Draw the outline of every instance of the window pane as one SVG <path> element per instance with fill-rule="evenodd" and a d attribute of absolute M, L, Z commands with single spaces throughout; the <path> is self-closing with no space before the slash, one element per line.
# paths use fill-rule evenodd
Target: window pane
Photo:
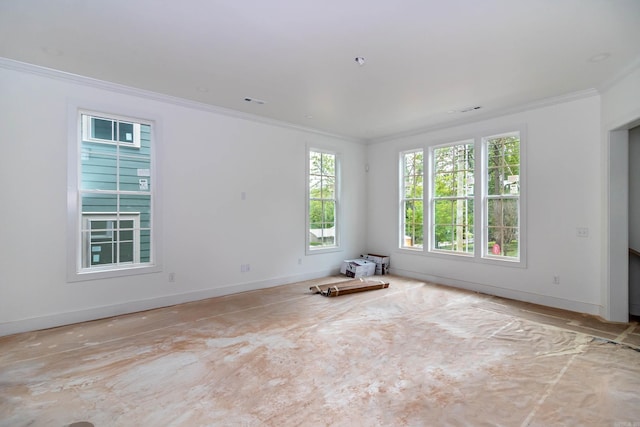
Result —
<path fill-rule="evenodd" d="M 322 202 L 321 200 L 310 200 L 309 205 L 309 221 L 312 226 L 309 228 L 319 228 L 323 221 L 323 217 Z"/>
<path fill-rule="evenodd" d="M 321 190 L 322 180 L 320 176 L 315 176 L 313 175 L 309 177 L 309 183 L 310 197 L 313 198 L 321 198 L 322 196 Z"/>
<path fill-rule="evenodd" d="M 323 222 L 325 226 L 329 228 L 334 226 L 335 211 L 335 203 L 330 201 L 323 201 Z"/>
<path fill-rule="evenodd" d="M 118 136 L 119 136 L 118 140 L 122 142 L 130 143 L 134 143 L 134 125 L 131 123 L 122 122 L 118 122 Z"/>
<path fill-rule="evenodd" d="M 520 170 L 520 141 L 518 136 L 513 135 L 511 136 L 494 138 L 487 140 L 487 157 L 488 195 L 515 194 L 519 194 Z"/>
<path fill-rule="evenodd" d="M 423 202 L 419 201 L 406 201 L 404 207 L 405 216 L 404 221 L 405 226 L 404 231 L 403 245 L 409 247 L 422 247 L 423 243 Z"/>
<path fill-rule="evenodd" d="M 335 195 L 335 178 L 331 176 L 328 176 L 323 178 L 322 183 L 322 193 L 321 197 L 324 199 L 334 199 Z"/>
<path fill-rule="evenodd" d="M 92 212 L 117 212 L 117 196 L 113 194 L 85 194 L 81 196 L 81 205 L 83 213 Z"/>
<path fill-rule="evenodd" d="M 131 155 L 123 154 L 124 149 L 120 149 L 121 153 L 120 158 L 120 166 L 119 170 L 120 178 L 120 191 L 151 191 L 151 179 L 150 174 L 151 164 L 148 156 Z M 127 147 L 127 152 L 131 149 Z"/>
<path fill-rule="evenodd" d="M 130 262 L 134 262 L 134 241 L 128 242 L 121 242 L 119 246 L 119 262 L 124 263 Z"/>
<path fill-rule="evenodd" d="M 87 143 L 83 143 L 81 155 L 81 181 L 80 188 L 84 190 L 116 190 L 116 183 L 117 179 L 116 170 L 117 163 L 116 154 L 116 147 L 103 144 Z"/>
<path fill-rule="evenodd" d="M 92 117 L 91 120 L 91 137 L 93 138 L 105 140 L 109 141 L 113 141 L 115 123 L 111 120 Z"/>
<path fill-rule="evenodd" d="M 309 171 L 310 169 L 310 175 L 321 175 L 322 168 L 321 163 L 322 157 L 321 153 L 315 152 L 310 152 L 310 166 Z"/>
<path fill-rule="evenodd" d="M 334 176 L 335 174 L 335 156 L 332 154 L 323 153 L 322 156 L 322 175 L 329 176 Z"/>
<path fill-rule="evenodd" d="M 139 213 L 149 215 L 151 211 L 151 197 L 148 195 L 141 194 L 143 195 L 122 195 L 119 197 L 120 201 L 120 212 L 125 213 Z"/>
<path fill-rule="evenodd" d="M 434 245 L 435 249 L 445 249 L 443 250 L 451 249 L 453 237 L 453 231 L 451 226 L 446 225 L 436 225 L 434 228 Z"/>
<path fill-rule="evenodd" d="M 449 173 L 443 173 L 437 174 L 435 176 L 434 197 L 440 197 L 455 196 L 455 189 L 454 178 L 453 174 Z"/>

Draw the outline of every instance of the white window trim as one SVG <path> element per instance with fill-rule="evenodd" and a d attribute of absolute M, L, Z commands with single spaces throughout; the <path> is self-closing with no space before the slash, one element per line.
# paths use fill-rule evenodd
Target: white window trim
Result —
<path fill-rule="evenodd" d="M 162 204 L 161 192 L 162 186 L 161 177 L 158 171 L 158 160 L 161 156 L 162 138 L 161 119 L 151 114 L 143 113 L 119 106 L 96 104 L 95 102 L 70 100 L 67 106 L 67 133 L 68 137 L 67 162 L 68 166 L 67 187 L 67 282 L 76 282 L 123 277 L 135 275 L 161 272 L 163 255 L 162 244 L 162 212 L 159 208 Z M 85 114 L 136 122 L 151 125 L 151 136 L 153 147 L 151 151 L 151 171 L 150 180 L 154 183 L 152 200 L 151 219 L 151 259 L 149 263 L 139 264 L 121 265 L 116 268 L 101 269 L 95 268 L 89 269 L 82 269 L 81 229 L 82 225 L 80 202 L 81 139 L 83 128 L 80 114 Z M 120 111 L 119 115 L 109 114 L 102 111 Z"/>
<path fill-rule="evenodd" d="M 474 150 L 474 154 L 477 153 L 477 144 L 473 137 L 466 139 L 442 144 L 434 145 L 429 147 L 428 164 L 427 171 L 428 169 L 428 191 L 426 197 L 428 197 L 428 202 L 423 205 L 428 208 L 428 212 L 424 214 L 425 220 L 425 228 L 428 232 L 428 252 L 448 256 L 453 255 L 468 258 L 474 258 L 476 253 L 475 244 L 477 240 L 477 213 L 478 186 L 474 184 L 474 194 L 472 198 L 474 207 L 474 252 L 470 253 L 457 251 L 451 251 L 435 248 L 435 230 L 433 226 L 433 217 L 435 209 L 435 180 L 432 178 L 435 172 L 434 167 L 434 151 L 439 148 L 450 147 L 460 145 L 473 145 Z M 479 182 L 477 177 L 483 173 L 476 167 L 474 169 L 474 182 Z M 477 158 L 474 161 L 474 165 L 478 165 Z"/>
<path fill-rule="evenodd" d="M 426 216 L 424 210 L 427 205 L 425 203 L 425 189 L 428 177 L 424 174 L 427 170 L 424 165 L 425 157 L 425 148 L 415 148 L 406 150 L 400 151 L 399 156 L 399 161 L 398 165 L 399 169 L 400 191 L 399 196 L 399 227 L 398 231 L 399 243 L 399 250 L 408 251 L 416 253 L 420 253 L 425 251 L 425 243 L 426 241 L 425 230 L 428 230 L 424 226 L 426 220 Z M 406 200 L 404 196 L 405 192 L 404 185 L 404 155 L 416 152 L 422 152 L 423 157 L 423 247 L 405 245 L 405 216 L 404 205 Z"/>
<path fill-rule="evenodd" d="M 481 257 L 485 262 L 494 263 L 501 265 L 508 263 L 519 266 L 526 267 L 526 248 L 527 244 L 525 228 L 526 206 L 526 187 L 528 181 L 526 177 L 526 157 L 524 153 L 525 143 L 524 128 L 516 128 L 506 132 L 498 132 L 484 135 L 478 138 L 477 145 L 480 144 L 482 167 L 480 179 L 481 179 L 482 193 L 480 199 L 481 230 L 477 230 L 475 236 L 480 231 L 482 247 L 481 253 L 477 255 Z M 518 134 L 520 142 L 520 189 L 517 197 L 512 197 L 506 196 L 506 198 L 517 198 L 519 205 L 518 209 L 519 254 L 517 258 L 512 257 L 496 256 L 492 254 L 488 251 L 488 235 L 487 231 L 488 225 L 488 199 L 496 197 L 488 196 L 488 190 L 487 174 L 483 173 L 487 163 L 488 156 L 487 145 L 487 141 L 497 138 L 510 136 Z"/>
<path fill-rule="evenodd" d="M 336 151 L 325 148 L 319 148 L 316 146 L 307 145 L 305 152 L 305 246 L 305 255 L 315 255 L 342 251 L 341 242 L 341 225 L 342 221 L 341 206 L 340 200 L 341 196 L 341 155 Z M 310 172 L 309 157 L 310 159 L 310 152 L 316 152 L 335 155 L 335 204 L 336 204 L 334 217 L 335 225 L 334 224 L 335 236 L 334 245 L 328 246 L 311 247 L 309 238 L 310 222 L 310 214 L 309 210 L 310 192 L 309 184 Z"/>
<path fill-rule="evenodd" d="M 528 185 L 527 170 L 527 128 L 525 124 L 521 124 L 490 131 L 482 130 L 458 137 L 444 139 L 422 147 L 416 146 L 399 150 L 398 175 L 400 183 L 403 177 L 402 164 L 402 154 L 413 151 L 422 150 L 429 153 L 428 165 L 425 165 L 425 185 L 428 190 L 423 193 L 423 208 L 429 212 L 423 212 L 425 234 L 431 239 L 432 230 L 431 225 L 431 207 L 432 169 L 431 149 L 452 144 L 456 141 L 474 141 L 474 150 L 476 154 L 475 164 L 483 166 L 475 168 L 474 211 L 474 241 L 479 241 L 482 249 L 474 249 L 473 254 L 431 250 L 431 242 L 425 242 L 426 250 L 403 247 L 400 240 L 403 233 L 402 207 L 401 205 L 403 194 L 398 194 L 399 207 L 398 221 L 399 247 L 395 250 L 401 253 L 452 260 L 457 259 L 468 262 L 487 264 L 506 267 L 526 268 L 528 239 L 527 230 L 527 189 Z M 486 179 L 483 175 L 486 158 L 486 151 L 484 147 L 484 140 L 501 136 L 511 135 L 519 132 L 520 138 L 520 202 L 519 235 L 520 239 L 519 254 L 519 259 L 490 256 L 485 256 L 487 242 L 485 242 L 484 221 L 487 217 L 484 211 L 484 199 Z M 397 188 L 401 192 L 403 184 L 399 184 Z"/>

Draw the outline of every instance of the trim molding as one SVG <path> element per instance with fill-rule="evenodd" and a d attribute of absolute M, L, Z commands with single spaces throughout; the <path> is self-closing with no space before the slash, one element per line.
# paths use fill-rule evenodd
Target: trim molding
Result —
<path fill-rule="evenodd" d="M 602 315 L 600 305 L 544 295 L 477 283 L 457 280 L 439 276 L 435 276 L 402 269 L 392 269 L 391 274 L 427 281 L 453 287 L 482 293 L 495 296 L 567 310 L 580 313 L 585 313 L 598 316 Z"/>
<path fill-rule="evenodd" d="M 257 115 L 217 106 L 151 91 L 106 81 L 62 71 L 0 57 L 0 68 L 27 73 L 60 81 L 72 83 L 98 89 L 170 104 L 174 105 L 227 116 L 258 123 L 305 132 L 338 139 L 350 142 L 364 144 L 364 140 L 331 133 L 316 129 L 302 126 Z"/>
<path fill-rule="evenodd" d="M 601 93 L 605 92 L 625 78 L 640 68 L 640 56 L 633 61 L 625 67 L 611 77 L 600 84 L 597 88 Z"/>
<path fill-rule="evenodd" d="M 35 331 L 106 318 L 160 308 L 217 297 L 229 295 L 237 293 L 257 290 L 335 275 L 339 273 L 339 269 L 328 270 L 291 276 L 281 277 L 260 281 L 239 283 L 220 287 L 185 293 L 164 296 L 87 309 L 66 312 L 0 323 L 0 337 L 19 333 Z"/>
<path fill-rule="evenodd" d="M 591 97 L 596 96 L 600 94 L 597 89 L 593 88 L 566 94 L 560 96 L 541 99 L 529 103 L 493 111 L 472 116 L 467 119 L 462 119 L 406 131 L 375 139 L 367 140 L 367 143 L 372 144 L 382 143 L 402 138 L 411 137 L 436 131 L 459 127 L 465 125 L 475 123 L 522 112 L 556 105 Z"/>

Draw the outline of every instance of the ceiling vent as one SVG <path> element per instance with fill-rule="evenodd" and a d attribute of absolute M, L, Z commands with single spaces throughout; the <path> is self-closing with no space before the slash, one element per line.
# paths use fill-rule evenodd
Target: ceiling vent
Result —
<path fill-rule="evenodd" d="M 246 97 L 245 96 L 244 101 L 254 103 L 261 105 L 267 104 L 266 103 L 266 101 L 254 98 Z"/>
<path fill-rule="evenodd" d="M 481 106 L 472 106 L 474 107 L 469 107 L 459 110 L 458 112 L 464 113 L 478 110 L 482 108 Z"/>

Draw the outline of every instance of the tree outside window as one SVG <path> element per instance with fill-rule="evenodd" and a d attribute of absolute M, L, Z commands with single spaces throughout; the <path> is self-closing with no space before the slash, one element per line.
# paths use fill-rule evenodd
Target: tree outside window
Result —
<path fill-rule="evenodd" d="M 308 183 L 309 187 L 308 226 L 308 242 L 310 250 L 337 246 L 336 220 L 337 212 L 337 191 L 336 154 L 332 153 L 316 151 L 309 151 L 309 166 Z"/>

